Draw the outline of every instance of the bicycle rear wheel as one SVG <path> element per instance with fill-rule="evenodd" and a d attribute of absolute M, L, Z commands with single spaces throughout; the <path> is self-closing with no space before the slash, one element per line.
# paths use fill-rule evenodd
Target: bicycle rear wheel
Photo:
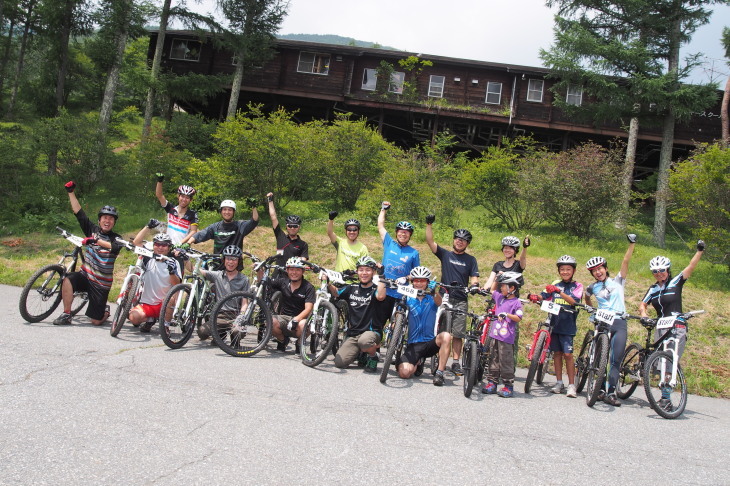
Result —
<path fill-rule="evenodd" d="M 306 322 L 300 340 L 300 348 L 302 363 L 310 367 L 316 366 L 325 360 L 338 338 L 338 332 L 339 323 L 337 310 L 333 304 L 327 301 L 321 301 L 317 310 Z"/>
<path fill-rule="evenodd" d="M 164 343 L 169 347 L 173 349 L 178 349 L 185 345 L 192 335 L 193 330 L 197 323 L 197 306 L 196 297 L 191 294 L 191 285 L 186 283 L 182 283 L 176 285 L 169 290 L 161 306 L 159 319 L 160 323 L 161 337 Z"/>
<path fill-rule="evenodd" d="M 540 334 L 535 345 L 535 347 L 532 351 L 532 357 L 524 385 L 524 392 L 529 393 L 533 381 L 540 365 L 540 360 L 546 340 L 546 335 L 544 332 L 540 332 Z"/>
<path fill-rule="evenodd" d="M 477 344 L 473 341 L 468 341 L 464 349 L 464 354 L 465 358 L 464 361 L 466 365 L 463 369 L 464 374 L 463 381 L 463 391 L 466 398 L 470 397 L 474 386 L 476 382 L 478 363 L 479 358 L 477 352 Z"/>
<path fill-rule="evenodd" d="M 587 392 L 586 401 L 588 406 L 592 407 L 597 400 L 603 386 L 606 375 L 606 370 L 609 351 L 609 341 L 607 333 L 600 333 L 595 341 L 593 353 L 589 365 L 587 381 Z"/>
<path fill-rule="evenodd" d="M 673 419 L 679 417 L 685 409 L 687 402 L 687 387 L 684 374 L 681 365 L 677 364 L 676 383 L 674 387 L 669 386 L 674 358 L 673 353 L 666 351 L 658 351 L 649 356 L 643 371 L 643 380 L 645 392 L 650 405 L 655 412 L 665 419 Z"/>
<path fill-rule="evenodd" d="M 116 337 L 119 333 L 127 319 L 139 284 L 139 276 L 133 273 L 127 281 L 125 286 L 121 291 L 122 298 L 117 307 L 111 322 L 110 333 L 111 337 Z"/>
<path fill-rule="evenodd" d="M 641 346 L 636 343 L 632 343 L 625 351 L 623 355 L 619 372 L 619 379 L 616 390 L 617 397 L 623 400 L 628 399 L 634 392 L 640 382 L 642 371 L 640 362 L 641 360 Z"/>
<path fill-rule="evenodd" d="M 390 343 L 387 350 L 383 363 L 383 368 L 380 377 L 380 382 L 384 384 L 387 379 L 388 371 L 393 360 L 402 348 L 404 316 L 403 312 L 398 311 L 395 315 L 393 321 L 393 329 L 389 339 Z"/>
<path fill-rule="evenodd" d="M 228 354 L 235 357 L 251 357 L 263 349 L 270 339 L 272 330 L 272 317 L 268 307 L 263 300 L 251 292 L 232 292 L 219 301 L 213 310 L 211 320 L 211 333 L 219 347 Z M 248 301 L 246 310 L 241 312 L 244 298 Z M 263 330 L 259 341 L 259 329 Z"/>
<path fill-rule="evenodd" d="M 577 393 L 582 392 L 586 382 L 588 374 L 588 366 L 590 358 L 590 346 L 593 336 L 593 331 L 587 331 L 581 346 L 580 351 L 575 363 L 576 369 L 576 381 L 577 385 L 576 389 Z"/>
<path fill-rule="evenodd" d="M 29 279 L 24 286 L 19 301 L 19 311 L 21 315 L 26 322 L 33 323 L 39 322 L 50 316 L 57 307 L 61 301 L 61 289 L 65 273 L 65 269 L 62 265 L 53 264 L 44 266 L 35 272 Z"/>

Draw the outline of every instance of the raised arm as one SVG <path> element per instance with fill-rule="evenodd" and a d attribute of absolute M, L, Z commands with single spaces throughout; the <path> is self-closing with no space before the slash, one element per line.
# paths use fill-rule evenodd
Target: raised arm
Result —
<path fill-rule="evenodd" d="M 623 278 L 626 278 L 628 273 L 628 268 L 630 260 L 632 256 L 637 238 L 635 234 L 628 234 L 627 237 L 629 244 L 626 252 L 621 266 L 620 273 Z"/>
<path fill-rule="evenodd" d="M 155 194 L 162 207 L 164 207 L 167 205 L 167 201 L 164 195 L 163 191 L 163 187 L 164 175 L 161 173 L 156 173 L 157 181 L 155 189 Z"/>
<path fill-rule="evenodd" d="M 688 265 L 682 272 L 684 279 L 689 279 L 700 260 L 703 254 L 706 247 L 704 240 L 698 240 L 696 248 L 698 249 L 695 254 L 690 261 Z"/>
<path fill-rule="evenodd" d="M 338 213 L 337 211 L 330 211 L 328 216 L 329 218 L 327 224 L 327 234 L 330 240 L 333 244 L 337 243 L 337 238 L 334 232 L 334 219 L 337 217 Z"/>
<path fill-rule="evenodd" d="M 432 225 L 435 220 L 435 215 L 427 215 L 425 220 L 426 222 L 425 237 L 428 245 L 432 252 L 436 255 L 438 247 L 434 240 L 433 235 Z"/>
<path fill-rule="evenodd" d="M 147 235 L 149 228 L 149 224 L 143 227 L 137 234 L 132 241 L 134 245 L 139 247 L 143 246 L 143 241 Z"/>
<path fill-rule="evenodd" d="M 522 252 L 519 260 L 521 269 L 523 270 L 526 268 L 527 250 L 530 245 L 530 238 L 528 234 L 524 239 L 523 242 L 523 250 Z"/>
<path fill-rule="evenodd" d="M 377 224 L 380 237 L 382 241 L 387 233 L 385 226 L 385 219 L 387 210 L 390 208 L 390 203 L 387 201 L 383 201 L 381 205 L 381 209 L 377 220 Z"/>
<path fill-rule="evenodd" d="M 74 191 L 76 186 L 73 181 L 69 181 L 63 186 L 66 188 L 71 206 L 74 214 L 78 213 L 81 209 L 81 205 L 78 201 Z"/>
<path fill-rule="evenodd" d="M 272 228 L 276 228 L 279 224 L 274 204 L 273 200 L 273 196 L 274 196 L 273 192 L 269 192 L 266 196 L 267 197 L 268 209 L 269 214 L 272 224 Z"/>

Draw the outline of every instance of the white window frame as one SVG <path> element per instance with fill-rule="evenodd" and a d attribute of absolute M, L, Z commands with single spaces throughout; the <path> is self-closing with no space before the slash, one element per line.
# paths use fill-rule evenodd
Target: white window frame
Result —
<path fill-rule="evenodd" d="M 543 99 L 544 80 L 540 79 L 528 79 L 528 87 L 526 101 L 533 102 L 542 103 Z M 536 88 L 535 85 L 539 85 L 539 89 Z M 535 96 L 535 93 L 539 93 L 539 96 Z"/>
<path fill-rule="evenodd" d="M 329 54 L 318 53 L 309 51 L 301 51 L 298 58 L 297 72 L 324 76 L 328 75 L 331 58 Z M 304 55 L 306 58 L 302 59 Z"/>
<path fill-rule="evenodd" d="M 365 68 L 363 72 L 363 77 L 362 82 L 361 89 L 367 91 L 375 91 L 377 84 L 377 69 Z"/>
<path fill-rule="evenodd" d="M 492 104 L 499 105 L 501 102 L 502 86 L 502 82 L 496 82 L 488 81 L 487 86 L 485 100 L 485 104 Z M 496 95 L 497 99 L 496 101 L 490 101 L 490 95 Z"/>
<path fill-rule="evenodd" d="M 583 90 L 582 86 L 568 85 L 566 93 L 566 104 L 576 106 L 582 106 L 582 100 Z"/>
<path fill-rule="evenodd" d="M 389 84 L 388 91 L 397 94 L 402 94 L 403 90 L 403 85 L 405 81 L 405 72 L 398 72 L 396 71 L 391 74 L 391 80 Z"/>
<path fill-rule="evenodd" d="M 439 75 L 430 75 L 429 82 L 428 93 L 428 97 L 442 98 L 444 90 L 446 77 Z M 440 82 L 437 81 L 437 78 L 441 78 Z"/>
<path fill-rule="evenodd" d="M 175 38 L 172 40 L 171 47 L 169 57 L 170 59 L 187 61 L 192 62 L 199 62 L 200 58 L 200 54 L 202 50 L 202 44 L 200 41 L 188 39 Z M 189 43 L 193 43 L 197 44 L 197 57 L 193 58 L 191 57 L 187 57 L 189 53 L 193 51 L 193 50 L 189 48 Z M 185 51 L 182 57 L 176 57 L 176 51 L 181 51 L 184 49 Z"/>

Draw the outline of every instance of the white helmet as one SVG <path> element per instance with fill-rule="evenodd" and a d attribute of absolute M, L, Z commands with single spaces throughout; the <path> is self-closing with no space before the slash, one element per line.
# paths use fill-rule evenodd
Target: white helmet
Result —
<path fill-rule="evenodd" d="M 220 203 L 219 210 L 221 210 L 225 207 L 231 208 L 235 211 L 237 209 L 236 204 L 233 200 L 224 200 Z"/>
<path fill-rule="evenodd" d="M 654 271 L 655 270 L 663 270 L 671 268 L 671 262 L 669 258 L 662 256 L 656 256 L 650 260 L 649 264 L 650 270 Z"/>
<path fill-rule="evenodd" d="M 302 258 L 297 256 L 294 256 L 289 258 L 286 262 L 286 268 L 302 268 L 302 269 L 306 268 L 306 266 L 303 259 Z"/>
<path fill-rule="evenodd" d="M 607 268 L 607 264 L 605 258 L 598 256 L 597 257 L 593 257 L 589 259 L 586 263 L 586 269 L 591 270 L 600 266 L 603 266 Z"/>
<path fill-rule="evenodd" d="M 519 272 L 504 272 L 497 277 L 497 282 L 515 286 L 518 290 L 521 286 L 522 276 Z"/>
<path fill-rule="evenodd" d="M 431 279 L 432 273 L 427 267 L 423 266 L 417 266 L 410 271 L 410 277 L 413 279 Z"/>
<path fill-rule="evenodd" d="M 505 236 L 501 241 L 501 245 L 502 247 L 506 246 L 511 247 L 515 249 L 515 251 L 518 251 L 520 247 L 520 243 L 519 239 L 513 236 Z"/>
<path fill-rule="evenodd" d="M 562 265 L 569 265 L 573 267 L 575 269 L 577 265 L 576 259 L 573 257 L 569 255 L 564 255 L 560 257 L 559 257 L 556 262 L 557 267 L 560 267 Z"/>

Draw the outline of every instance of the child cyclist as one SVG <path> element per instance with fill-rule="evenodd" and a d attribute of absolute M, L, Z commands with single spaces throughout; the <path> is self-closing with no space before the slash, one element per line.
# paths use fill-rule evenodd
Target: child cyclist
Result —
<path fill-rule="evenodd" d="M 562 367 L 564 358 L 569 384 L 567 390 L 567 397 L 573 398 L 577 397 L 575 382 L 575 367 L 573 355 L 573 342 L 577 329 L 577 312 L 561 312 L 556 315 L 551 315 L 551 322 L 553 326 L 550 339 L 550 350 L 553 351 L 556 378 L 557 382 L 551 391 L 557 394 L 562 393 L 565 389 L 562 378 Z M 569 255 L 563 255 L 555 262 L 561 279 L 556 280 L 546 287 L 540 296 L 530 295 L 530 300 L 536 302 L 544 300 L 549 300 L 568 310 L 575 310 L 575 304 L 580 303 L 583 292 L 583 285 L 573 280 L 577 264 L 576 259 Z"/>
<path fill-rule="evenodd" d="M 514 368 L 514 352 L 513 347 L 516 327 L 523 317 L 522 306 L 517 294 L 521 286 L 521 274 L 514 272 L 504 272 L 497 277 L 498 290 L 494 291 L 492 295 L 496 305 L 496 312 L 499 319 L 493 323 L 490 332 L 495 359 L 493 359 L 488 372 L 488 381 L 482 389 L 482 393 L 489 394 L 497 393 L 497 385 L 501 379 L 504 385 L 498 394 L 502 397 L 508 398 L 513 396 Z"/>

